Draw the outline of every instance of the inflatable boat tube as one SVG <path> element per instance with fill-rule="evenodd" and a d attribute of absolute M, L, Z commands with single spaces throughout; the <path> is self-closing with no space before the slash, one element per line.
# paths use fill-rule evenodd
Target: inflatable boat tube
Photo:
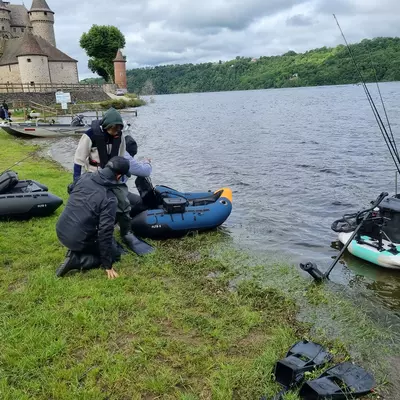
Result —
<path fill-rule="evenodd" d="M 62 205 L 63 200 L 55 195 L 49 192 L 46 186 L 33 180 L 18 180 L 17 174 L 12 171 L 8 171 L 0 176 L 0 219 L 29 219 L 33 217 L 43 217 L 51 215 L 54 211 Z"/>
<path fill-rule="evenodd" d="M 180 192 L 165 186 L 155 186 L 155 192 L 161 200 L 158 208 L 150 209 L 142 212 L 132 218 L 132 229 L 135 234 L 142 237 L 153 238 L 167 238 L 184 236 L 191 231 L 203 231 L 215 229 L 226 221 L 232 210 L 232 191 L 228 188 L 221 188 L 214 192 L 196 192 L 186 193 Z"/>

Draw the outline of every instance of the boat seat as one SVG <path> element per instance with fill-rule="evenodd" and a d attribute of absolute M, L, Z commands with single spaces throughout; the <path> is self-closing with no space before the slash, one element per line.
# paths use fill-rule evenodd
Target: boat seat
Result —
<path fill-rule="evenodd" d="M 194 199 L 190 201 L 190 205 L 195 206 L 201 206 L 214 203 L 217 201 L 223 192 L 223 190 L 220 190 L 205 198 Z"/>
<path fill-rule="evenodd" d="M 18 174 L 13 171 L 7 171 L 0 176 L 0 194 L 4 194 L 8 192 L 10 190 L 14 188 L 14 187 L 18 182 Z"/>

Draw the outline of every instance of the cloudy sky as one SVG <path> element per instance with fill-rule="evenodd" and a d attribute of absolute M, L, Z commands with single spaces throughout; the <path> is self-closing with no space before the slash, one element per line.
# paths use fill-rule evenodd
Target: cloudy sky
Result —
<path fill-rule="evenodd" d="M 87 56 L 79 46 L 79 39 L 82 33 L 88 31 L 93 24 L 116 25 L 125 36 L 127 44 L 123 52 L 127 57 L 127 68 L 176 63 L 196 63 L 210 61 L 227 60 L 240 56 L 258 57 L 262 55 L 278 55 L 290 50 L 300 52 L 317 47 L 336 45 L 343 42 L 332 14 L 335 13 L 349 42 L 353 42 L 378 36 L 400 36 L 400 0 L 211 0 L 70 0 L 66 1 L 54 0 L 46 0 L 55 13 L 55 24 L 57 47 L 79 61 L 78 67 L 81 79 L 94 76 L 87 68 Z M 31 1 L 25 0 L 25 4 L 29 7 Z"/>

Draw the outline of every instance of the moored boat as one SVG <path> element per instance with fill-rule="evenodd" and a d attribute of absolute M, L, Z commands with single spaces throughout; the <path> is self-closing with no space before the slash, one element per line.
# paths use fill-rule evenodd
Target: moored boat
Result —
<path fill-rule="evenodd" d="M 77 120 L 75 117 L 70 124 L 48 123 L 42 123 L 37 120 L 33 120 L 19 123 L 6 121 L 0 124 L 0 128 L 13 136 L 22 137 L 40 137 L 47 138 L 60 137 L 70 135 L 78 135 L 83 133 L 90 127 L 83 123 L 82 119 Z"/>
<path fill-rule="evenodd" d="M 382 267 L 392 269 L 400 269 L 400 198 L 395 196 L 386 198 L 373 211 L 370 217 L 363 222 L 361 227 L 349 244 L 347 250 L 355 256 L 369 262 Z M 333 223 L 331 229 L 338 233 L 338 239 L 343 245 L 347 244 L 360 221 L 362 212 L 351 214 L 347 214 Z"/>

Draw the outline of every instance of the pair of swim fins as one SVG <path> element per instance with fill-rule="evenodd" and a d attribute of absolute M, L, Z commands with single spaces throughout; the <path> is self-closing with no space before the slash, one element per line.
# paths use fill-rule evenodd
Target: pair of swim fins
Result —
<path fill-rule="evenodd" d="M 344 400 L 357 398 L 371 393 L 376 384 L 373 376 L 368 372 L 362 368 L 350 362 L 344 362 L 336 365 L 328 369 L 317 378 L 309 381 L 304 381 L 306 371 L 307 373 L 323 367 L 333 359 L 333 356 L 319 344 L 304 340 L 293 345 L 288 352 L 285 358 L 276 363 L 274 372 L 276 381 L 285 388 L 272 399 L 277 400 L 283 399 L 283 394 L 289 390 L 301 386 L 299 394 L 300 398 L 306 400 Z M 260 400 L 266 400 L 265 397 Z"/>

